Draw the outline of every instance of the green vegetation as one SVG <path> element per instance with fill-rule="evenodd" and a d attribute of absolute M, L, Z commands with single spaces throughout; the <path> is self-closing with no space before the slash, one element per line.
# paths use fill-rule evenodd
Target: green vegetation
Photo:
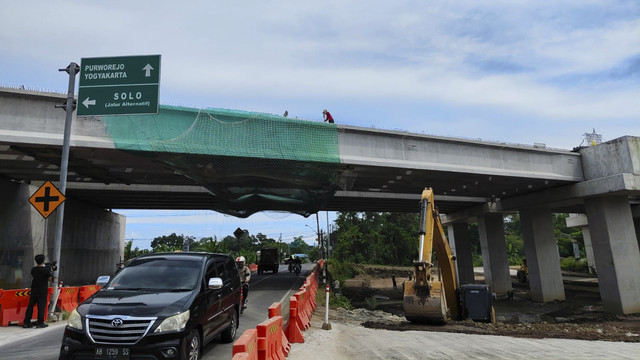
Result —
<path fill-rule="evenodd" d="M 331 292 L 330 291 L 329 302 L 329 307 L 334 309 L 337 308 L 343 308 L 347 310 L 354 309 L 349 299 L 345 296 Z M 316 302 L 319 306 L 323 306 L 326 302 L 326 291 L 316 291 Z"/>
<path fill-rule="evenodd" d="M 561 267 L 563 270 L 575 272 L 588 272 L 588 267 L 587 260 L 584 258 L 576 260 L 574 257 L 568 257 L 561 260 Z"/>
<path fill-rule="evenodd" d="M 418 238 L 419 214 L 378 213 L 372 212 L 363 213 L 351 212 L 341 212 L 336 220 L 337 230 L 331 234 L 331 239 L 335 249 L 332 255 L 332 261 L 336 267 L 334 276 L 342 278 L 350 278 L 344 264 L 355 263 L 408 266 L 418 257 L 419 236 Z M 566 223 L 567 214 L 553 214 L 554 230 L 560 258 L 574 258 L 574 242 L 579 249 L 580 257 L 585 258 L 584 245 L 581 230 L 573 228 L 567 228 Z M 520 217 L 518 214 L 511 214 L 504 217 L 504 230 L 509 264 L 519 266 L 525 256 Z M 470 224 L 469 229 L 472 252 L 473 266 L 482 266 L 481 248 L 477 224 Z"/>
<path fill-rule="evenodd" d="M 339 212 L 335 222 L 336 229 L 328 236 L 324 237 L 323 241 L 333 246 L 329 270 L 334 278 L 342 283 L 346 279 L 353 278 L 358 270 L 350 264 L 368 264 L 402 266 L 410 266 L 418 257 L 419 235 L 419 213 L 359 212 Z M 245 230 L 240 237 L 229 235 L 220 240 L 215 237 L 207 237 L 197 240 L 191 236 L 172 234 L 155 238 L 151 244 L 152 250 L 132 249 L 132 241 L 127 242 L 125 248 L 125 261 L 149 252 L 200 251 L 226 253 L 236 256 L 244 256 L 250 264 L 256 261 L 256 252 L 263 247 L 278 248 L 282 258 L 286 255 L 299 253 L 307 255 L 312 262 L 318 258 L 318 248 L 309 245 L 299 236 L 289 243 L 279 242 L 261 233 L 252 236 Z M 587 266 L 580 261 L 572 263 L 568 259 L 574 257 L 574 246 L 578 247 L 581 259 L 585 257 L 583 237 L 580 230 L 566 227 L 567 214 L 553 214 L 554 230 L 560 258 L 566 258 L 562 263 L 562 269 L 574 271 L 586 271 Z M 509 264 L 519 266 L 525 256 L 520 217 L 516 214 L 511 214 L 504 217 L 504 232 Z M 469 230 L 472 253 L 473 266 L 482 266 L 481 248 L 477 224 L 469 224 Z"/>
<path fill-rule="evenodd" d="M 350 279 L 354 277 L 360 273 L 359 269 L 354 266 L 353 267 L 353 263 L 343 262 L 335 258 L 328 260 L 327 264 L 328 272 L 330 273 L 333 280 L 338 280 L 342 285 L 346 279 Z"/>
<path fill-rule="evenodd" d="M 365 298 L 365 308 L 372 311 L 376 310 L 377 304 L 377 299 L 374 297 L 367 297 L 369 298 Z"/>
<path fill-rule="evenodd" d="M 304 242 L 302 236 L 298 237 L 294 237 L 294 241 L 288 244 L 272 239 L 261 233 L 254 235 L 250 235 L 246 229 L 238 239 L 236 236 L 229 235 L 220 240 L 215 237 L 205 237 L 197 240 L 192 236 L 178 235 L 174 233 L 167 235 L 154 238 L 151 244 L 151 250 L 147 249 L 132 248 L 132 241 L 125 242 L 124 261 L 152 252 L 156 253 L 165 252 L 188 251 L 222 253 L 230 254 L 235 257 L 242 256 L 246 258 L 248 263 L 255 263 L 257 260 L 256 252 L 262 248 L 276 248 L 280 250 L 281 259 L 288 255 L 289 252 L 297 254 L 306 254 L 310 261 L 316 261 L 318 257 L 317 247 L 311 246 Z"/>
<path fill-rule="evenodd" d="M 332 234 L 335 238 L 335 249 L 332 255 L 338 260 L 353 263 L 365 263 L 387 265 L 410 265 L 417 255 L 418 237 L 418 214 L 394 213 L 379 213 L 369 212 L 365 213 L 347 212 L 340 212 L 335 222 L 337 226 L 336 234 Z"/>

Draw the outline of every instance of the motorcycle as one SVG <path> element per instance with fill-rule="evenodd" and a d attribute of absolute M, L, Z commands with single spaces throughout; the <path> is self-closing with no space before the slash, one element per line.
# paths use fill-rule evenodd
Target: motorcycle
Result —
<path fill-rule="evenodd" d="M 300 274 L 301 270 L 301 264 L 294 264 L 294 271 L 297 277 Z"/>

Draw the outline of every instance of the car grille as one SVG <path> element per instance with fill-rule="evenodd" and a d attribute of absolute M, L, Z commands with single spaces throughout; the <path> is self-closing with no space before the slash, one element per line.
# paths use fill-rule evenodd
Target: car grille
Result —
<path fill-rule="evenodd" d="M 103 344 L 111 344 L 130 345 L 135 343 L 145 336 L 156 319 L 155 317 L 136 317 L 116 315 L 102 316 L 88 315 L 86 321 L 86 328 L 89 336 L 93 342 Z"/>

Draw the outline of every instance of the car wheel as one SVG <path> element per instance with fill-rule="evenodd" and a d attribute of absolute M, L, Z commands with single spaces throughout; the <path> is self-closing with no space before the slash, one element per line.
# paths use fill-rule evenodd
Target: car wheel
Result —
<path fill-rule="evenodd" d="M 238 316 L 236 311 L 234 309 L 233 313 L 229 327 L 222 332 L 221 337 L 222 341 L 226 343 L 230 343 L 231 342 L 235 339 L 237 330 L 238 322 Z"/>
<path fill-rule="evenodd" d="M 185 341 L 185 352 L 184 350 L 185 355 L 184 359 L 191 360 L 196 360 L 200 359 L 201 343 L 199 333 L 197 330 L 192 330 L 189 334 Z"/>

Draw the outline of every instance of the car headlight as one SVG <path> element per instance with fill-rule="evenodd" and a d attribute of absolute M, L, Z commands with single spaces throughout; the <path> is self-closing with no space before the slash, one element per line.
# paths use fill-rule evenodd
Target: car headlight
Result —
<path fill-rule="evenodd" d="M 188 310 L 184 312 L 167 318 L 158 326 L 154 332 L 158 333 L 170 331 L 178 331 L 184 329 L 188 320 L 190 316 L 190 311 Z"/>
<path fill-rule="evenodd" d="M 80 314 L 78 313 L 76 309 L 74 309 L 71 313 L 68 319 L 68 326 L 78 329 L 82 330 L 82 318 Z"/>

